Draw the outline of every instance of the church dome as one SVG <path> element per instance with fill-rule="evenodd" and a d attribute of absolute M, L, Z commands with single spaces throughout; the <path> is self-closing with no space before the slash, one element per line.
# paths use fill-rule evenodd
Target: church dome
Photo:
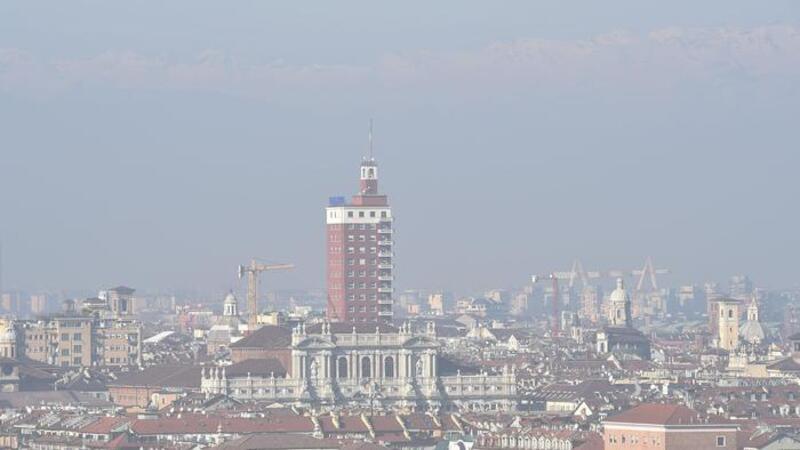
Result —
<path fill-rule="evenodd" d="M 224 300 L 224 304 L 236 304 L 237 302 L 236 298 L 233 293 L 234 292 L 229 292 L 226 296 Z"/>
<path fill-rule="evenodd" d="M 743 325 L 740 330 L 740 334 L 742 338 L 749 343 L 756 344 L 764 341 L 765 337 L 765 333 L 763 328 L 760 323 L 761 322 L 756 321 L 748 320 Z"/>
<path fill-rule="evenodd" d="M 618 277 L 617 282 L 617 286 L 615 290 L 611 293 L 609 298 L 611 303 L 623 303 L 628 301 L 628 295 L 624 287 L 624 283 L 622 279 Z"/>

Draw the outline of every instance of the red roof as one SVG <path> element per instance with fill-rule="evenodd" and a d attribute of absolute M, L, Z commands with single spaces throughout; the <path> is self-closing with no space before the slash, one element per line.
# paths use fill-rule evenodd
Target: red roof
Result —
<path fill-rule="evenodd" d="M 221 428 L 222 432 L 243 434 L 250 433 L 310 433 L 314 431 L 313 422 L 308 417 L 296 416 L 286 416 L 261 418 L 255 419 L 237 418 L 201 417 L 194 416 L 185 418 L 174 418 L 144 419 L 136 420 L 131 423 L 131 431 L 137 435 L 201 434 L 210 434 L 215 433 Z"/>
<path fill-rule="evenodd" d="M 333 433 L 337 432 L 352 433 L 368 433 L 369 429 L 360 416 L 339 416 L 335 424 L 332 416 L 324 416 L 319 418 L 320 429 L 325 433 Z"/>
<path fill-rule="evenodd" d="M 94 434 L 110 434 L 124 424 L 130 421 L 130 419 L 123 417 L 103 417 L 85 426 L 79 430 L 81 433 Z"/>
<path fill-rule="evenodd" d="M 665 425 L 686 425 L 695 424 L 699 425 L 711 423 L 719 424 L 729 422 L 718 419 L 711 420 L 701 417 L 698 412 L 682 405 L 666 404 L 642 404 L 631 409 L 627 410 L 604 421 L 604 423 L 625 423 L 642 424 Z"/>

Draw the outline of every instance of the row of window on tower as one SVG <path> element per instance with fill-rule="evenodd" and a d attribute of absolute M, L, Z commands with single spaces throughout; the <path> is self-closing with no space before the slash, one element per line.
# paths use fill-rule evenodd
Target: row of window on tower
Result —
<path fill-rule="evenodd" d="M 368 310 L 367 306 L 363 305 L 358 308 L 358 312 L 366 313 Z M 352 306 L 351 306 L 349 307 L 348 308 L 348 312 L 353 313 L 357 312 L 356 311 L 356 307 Z M 377 306 L 371 306 L 368 311 L 374 312 L 378 312 Z"/>
<path fill-rule="evenodd" d="M 347 272 L 347 278 L 373 278 L 378 276 L 377 272 L 373 270 L 368 272 L 369 271 L 362 270 L 357 272 L 352 270 Z M 330 275 L 331 278 L 341 278 L 341 272 L 331 272 Z M 392 275 L 385 270 L 385 273 L 381 273 L 380 276 L 385 277 L 389 277 Z"/>
<path fill-rule="evenodd" d="M 377 211 L 369 211 L 368 214 L 370 218 L 377 218 L 378 216 Z M 365 218 L 367 211 L 358 211 L 358 218 Z M 388 218 L 388 211 L 380 211 L 380 218 Z M 354 218 L 355 216 L 354 211 L 347 211 L 347 218 Z"/>
<path fill-rule="evenodd" d="M 377 254 L 378 251 L 377 247 L 358 247 L 360 248 L 352 247 L 347 247 L 347 253 L 352 255 L 357 253 L 360 254 Z M 334 246 L 330 247 L 331 253 L 341 253 L 343 248 L 343 247 Z"/>

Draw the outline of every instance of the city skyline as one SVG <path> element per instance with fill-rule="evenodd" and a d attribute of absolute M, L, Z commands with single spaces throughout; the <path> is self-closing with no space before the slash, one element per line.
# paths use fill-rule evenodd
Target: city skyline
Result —
<path fill-rule="evenodd" d="M 323 450 L 800 450 L 800 286 L 795 267 L 800 248 L 798 120 L 800 109 L 800 5 L 796 0 L 762 2 L 622 0 L 578 3 L 547 0 L 494 2 L 255 1 L 173 0 L 169 2 L 41 1 L 0 1 L 0 449 Z"/>

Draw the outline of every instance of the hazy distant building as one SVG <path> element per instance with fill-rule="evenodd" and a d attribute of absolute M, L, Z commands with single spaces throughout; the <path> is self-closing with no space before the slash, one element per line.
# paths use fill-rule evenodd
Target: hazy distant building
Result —
<path fill-rule="evenodd" d="M 30 306 L 31 314 L 36 315 L 41 315 L 47 312 L 48 306 L 48 299 L 47 295 L 43 294 L 35 294 L 30 296 Z"/>
<path fill-rule="evenodd" d="M 734 299 L 743 300 L 749 299 L 753 293 L 753 284 L 747 275 L 735 275 L 730 278 L 729 285 L 729 296 Z"/>
<path fill-rule="evenodd" d="M 15 294 L 9 293 L 3 293 L 0 297 L 0 306 L 3 312 L 17 312 L 17 298 Z"/>
<path fill-rule="evenodd" d="M 515 294 L 511 302 L 510 313 L 513 315 L 525 315 L 528 311 L 530 296 L 526 293 L 523 292 Z"/>
<path fill-rule="evenodd" d="M 120 286 L 110 289 L 106 293 L 109 306 L 112 313 L 115 317 L 130 315 L 134 313 L 134 301 L 133 297 L 134 289 L 124 286 Z"/>
<path fill-rule="evenodd" d="M 443 293 L 437 293 L 428 295 L 428 304 L 429 312 L 433 315 L 443 315 L 445 311 L 445 297 Z"/>
<path fill-rule="evenodd" d="M 392 216 L 386 195 L 378 194 L 378 166 L 372 157 L 363 159 L 360 169 L 360 192 L 347 204 L 343 197 L 332 197 L 326 210 L 327 230 L 327 318 L 333 321 L 391 321 L 393 316 L 393 263 Z"/>
<path fill-rule="evenodd" d="M 740 302 L 734 299 L 718 298 L 710 301 L 711 309 L 709 317 L 710 330 L 717 342 L 717 347 L 730 351 L 735 350 L 739 344 L 739 308 Z"/>
<path fill-rule="evenodd" d="M 599 319 L 601 298 L 601 290 L 596 286 L 585 286 L 581 292 L 581 316 L 587 321 L 591 323 L 597 323 Z"/>

